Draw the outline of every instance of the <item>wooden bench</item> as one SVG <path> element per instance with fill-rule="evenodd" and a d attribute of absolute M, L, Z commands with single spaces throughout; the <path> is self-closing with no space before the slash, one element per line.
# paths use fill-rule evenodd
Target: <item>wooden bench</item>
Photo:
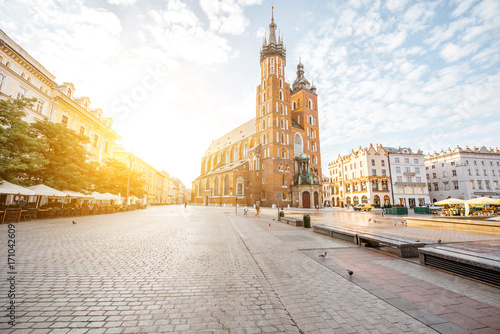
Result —
<path fill-rule="evenodd" d="M 398 257 L 405 258 L 410 258 L 419 256 L 418 248 L 425 246 L 425 243 L 417 242 L 413 242 L 406 240 L 392 238 L 385 236 L 366 233 L 358 234 L 358 244 L 365 247 L 377 247 L 386 246 L 391 248 L 395 250 Z"/>
<path fill-rule="evenodd" d="M 303 226 L 303 221 L 299 219 L 291 217 L 280 217 L 280 221 L 285 222 L 287 224 L 297 226 Z"/>
<path fill-rule="evenodd" d="M 313 225 L 313 231 L 315 232 L 346 241 L 351 242 L 355 244 L 359 244 L 358 241 L 358 234 L 354 231 L 353 231 L 339 227 L 332 226 L 328 225 Z"/>

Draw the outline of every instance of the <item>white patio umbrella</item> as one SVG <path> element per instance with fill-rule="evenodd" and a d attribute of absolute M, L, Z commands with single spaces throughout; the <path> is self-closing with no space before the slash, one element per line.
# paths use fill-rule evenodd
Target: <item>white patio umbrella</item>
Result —
<path fill-rule="evenodd" d="M 0 194 L 19 195 L 27 195 L 32 196 L 36 194 L 30 189 L 13 184 L 7 181 L 0 181 Z"/>
<path fill-rule="evenodd" d="M 50 187 L 43 184 L 32 186 L 27 188 L 31 189 L 34 192 L 36 196 L 39 196 L 36 205 L 37 209 L 39 205 L 41 200 L 41 197 L 58 198 L 66 198 L 67 194 L 56 189 Z M 61 207 L 63 204 L 65 203 L 61 203 Z"/>

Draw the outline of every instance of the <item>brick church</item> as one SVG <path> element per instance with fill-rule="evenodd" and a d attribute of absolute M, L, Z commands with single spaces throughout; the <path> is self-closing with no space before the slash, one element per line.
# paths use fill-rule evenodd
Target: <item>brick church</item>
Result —
<path fill-rule="evenodd" d="M 304 66 L 299 59 L 296 78 L 291 86 L 285 79 L 286 51 L 281 36 L 276 36 L 276 25 L 272 14 L 269 38 L 264 38 L 260 53 L 260 62 L 261 80 L 256 90 L 256 110 L 255 117 L 212 142 L 201 160 L 201 175 L 192 182 L 192 203 L 200 205 L 245 205 L 252 206 L 258 201 L 263 208 L 275 205 L 307 208 L 322 207 L 321 190 L 321 163 L 317 95 L 316 88 L 304 77 Z"/>

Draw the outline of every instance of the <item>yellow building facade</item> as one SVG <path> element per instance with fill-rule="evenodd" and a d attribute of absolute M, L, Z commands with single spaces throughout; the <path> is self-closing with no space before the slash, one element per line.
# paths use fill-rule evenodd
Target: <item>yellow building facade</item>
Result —
<path fill-rule="evenodd" d="M 103 118 L 103 110 L 90 108 L 90 100 L 86 97 L 75 97 L 75 87 L 72 83 L 57 84 L 53 75 L 2 31 L 0 29 L 0 98 L 5 99 L 34 98 L 38 99 L 33 106 L 25 108 L 25 121 L 31 123 L 44 120 L 63 124 L 73 130 L 90 138 L 90 142 L 86 148 L 92 161 L 102 163 L 107 159 L 112 157 L 115 141 L 121 138 L 112 128 L 112 118 Z"/>

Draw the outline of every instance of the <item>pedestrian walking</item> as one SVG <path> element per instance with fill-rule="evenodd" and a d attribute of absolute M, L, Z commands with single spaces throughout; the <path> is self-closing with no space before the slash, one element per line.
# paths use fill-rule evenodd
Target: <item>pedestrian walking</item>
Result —
<path fill-rule="evenodd" d="M 256 203 L 255 209 L 256 207 L 256 217 L 260 217 L 260 203 L 258 200 Z"/>
<path fill-rule="evenodd" d="M 244 216 L 247 217 L 248 217 L 248 208 L 245 204 L 244 209 Z"/>

